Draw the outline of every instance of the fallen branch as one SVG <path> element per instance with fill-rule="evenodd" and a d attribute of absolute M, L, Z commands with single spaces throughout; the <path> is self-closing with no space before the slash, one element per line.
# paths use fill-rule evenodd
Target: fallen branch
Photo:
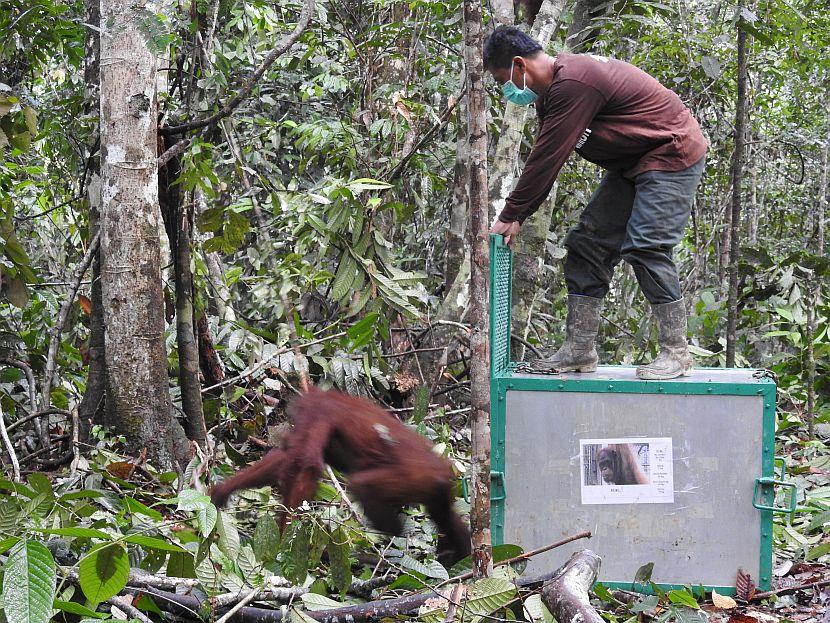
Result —
<path fill-rule="evenodd" d="M 830 586 L 830 579 L 823 580 L 805 583 L 773 590 L 755 593 L 749 601 L 751 602 L 761 600 L 772 596 L 794 592 L 805 589 L 814 588 L 818 588 L 826 586 Z"/>
<path fill-rule="evenodd" d="M 133 606 L 129 597 L 127 596 L 115 596 L 106 601 L 108 603 L 118 608 L 131 618 L 136 619 L 142 623 L 154 623 L 145 614 Z"/>
<path fill-rule="evenodd" d="M 589 623 L 604 623 L 604 621 L 589 602 L 589 591 L 596 580 L 600 569 L 601 558 L 589 550 L 583 550 L 574 553 L 570 559 L 559 571 L 555 577 L 545 582 L 541 591 L 542 600 L 556 620 L 562 623 L 570 622 Z"/>
<path fill-rule="evenodd" d="M 428 599 L 435 596 L 437 589 L 441 586 L 471 578 L 473 573 L 469 572 L 444 582 L 427 590 L 397 598 L 372 601 L 362 604 L 341 607 L 323 611 L 303 612 L 304 616 L 325 623 L 356 623 L 415 611 Z M 147 593 L 158 598 L 164 603 L 157 603 L 161 609 L 185 616 L 192 616 L 192 612 L 200 612 L 204 604 L 197 597 L 160 592 L 152 589 Z M 276 610 L 242 606 L 233 618 L 234 623 L 279 623 L 290 620 L 287 609 Z M 580 538 L 590 537 L 590 532 L 582 532 L 552 544 L 500 562 L 494 566 L 508 565 L 571 542 Z M 564 574 L 563 569 L 569 565 L 573 566 L 570 561 L 565 567 L 551 574 L 525 580 L 520 579 L 515 582 L 518 587 L 525 587 L 560 578 Z M 213 615 L 230 605 L 220 596 L 209 601 L 214 610 Z M 247 593 L 233 594 L 237 601 L 245 597 Z M 589 555 L 600 559 L 586 550 Z M 306 589 L 297 589 L 304 593 Z"/>
<path fill-rule="evenodd" d="M 191 130 L 203 128 L 213 124 L 227 116 L 244 101 L 252 91 L 262 76 L 278 57 L 290 49 L 299 38 L 310 22 L 316 4 L 315 0 L 306 0 L 301 12 L 298 23 L 292 32 L 281 40 L 277 45 L 266 57 L 261 65 L 252 75 L 240 91 L 233 97 L 216 113 L 204 119 L 190 122 L 179 125 L 159 128 L 159 134 L 164 135 L 178 134 Z"/>

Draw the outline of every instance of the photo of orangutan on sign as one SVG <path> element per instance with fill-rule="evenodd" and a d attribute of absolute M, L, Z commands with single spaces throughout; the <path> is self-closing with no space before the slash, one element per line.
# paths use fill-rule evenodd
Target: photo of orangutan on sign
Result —
<path fill-rule="evenodd" d="M 604 485 L 647 485 L 650 481 L 648 476 L 649 452 L 649 444 L 620 443 L 607 445 L 593 444 L 583 446 L 585 472 L 585 484 L 589 486 Z"/>

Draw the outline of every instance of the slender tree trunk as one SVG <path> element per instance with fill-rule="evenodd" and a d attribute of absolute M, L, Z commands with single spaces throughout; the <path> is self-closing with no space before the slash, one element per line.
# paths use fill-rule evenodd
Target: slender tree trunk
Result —
<path fill-rule="evenodd" d="M 814 437 L 814 426 L 816 417 L 815 402 L 816 364 L 813 343 L 815 335 L 815 314 L 818 301 L 818 287 L 812 275 L 807 284 L 807 306 L 806 347 L 806 388 L 807 392 L 806 407 L 806 418 L 808 426 L 808 435 L 811 441 Z"/>
<path fill-rule="evenodd" d="M 194 318 L 194 299 L 191 263 L 193 216 L 193 202 L 183 202 L 179 186 L 173 184 L 181 173 L 179 157 L 173 157 L 159 173 L 159 197 L 161 212 L 164 217 L 174 267 L 177 344 L 179 367 L 179 383 L 181 391 L 182 409 L 185 415 L 184 429 L 188 439 L 195 441 L 204 448 L 207 440 L 207 431 L 204 416 L 199 378 L 200 362 Z M 175 143 L 177 137 L 165 137 L 165 150 Z"/>
<path fill-rule="evenodd" d="M 828 174 L 828 151 L 830 151 L 830 107 L 828 107 L 827 114 L 827 137 L 822 152 L 822 165 L 820 181 L 818 209 L 817 238 L 817 254 L 823 257 L 825 248 L 825 238 L 827 215 L 827 196 Z"/>
<path fill-rule="evenodd" d="M 492 8 L 492 13 L 497 25 L 514 25 L 515 21 L 515 12 L 513 0 L 491 0 L 490 4 Z"/>
<path fill-rule="evenodd" d="M 104 331 L 100 276 L 100 246 L 93 260 L 91 292 L 90 332 L 88 350 L 88 372 L 85 392 L 78 411 L 81 428 L 80 437 L 86 439 L 89 423 L 93 421 L 104 423 L 105 405 L 106 369 L 104 346 Z M 84 109 L 87 114 L 100 109 L 99 88 L 99 72 L 100 38 L 98 29 L 100 21 L 100 0 L 85 0 L 85 20 L 91 27 L 85 28 L 85 65 L 84 69 L 85 97 Z M 97 137 L 90 146 L 89 163 L 89 180 L 87 184 L 87 194 L 89 209 L 89 222 L 90 236 L 94 236 L 100 227 L 101 188 L 100 165 L 100 154 Z"/>
<path fill-rule="evenodd" d="M 489 408 L 488 305 L 487 287 L 488 253 L 487 118 L 487 106 L 482 55 L 483 39 L 482 5 L 480 0 L 464 0 L 464 49 L 466 65 L 469 115 L 468 136 L 470 147 L 470 230 L 471 264 L 471 394 L 472 412 L 471 417 L 472 463 L 471 475 L 472 495 L 471 522 L 473 554 L 473 569 L 476 577 L 488 576 L 492 568 L 490 521 L 490 434 Z"/>
<path fill-rule="evenodd" d="M 728 305 L 728 313 L 726 359 L 726 367 L 735 367 L 735 359 L 737 324 L 738 272 L 739 255 L 742 177 L 743 157 L 745 138 L 747 69 L 746 46 L 746 34 L 743 29 L 737 28 L 737 52 L 738 58 L 737 95 L 734 143 L 734 149 L 731 169 L 732 187 L 732 197 L 730 234 Z"/>
<path fill-rule="evenodd" d="M 757 184 L 757 167 L 751 165 L 750 172 L 750 210 L 747 227 L 748 243 L 753 245 L 757 243 L 758 215 Z"/>
<path fill-rule="evenodd" d="M 447 253 L 445 269 L 445 283 L 452 284 L 460 271 L 466 249 L 466 235 L 468 211 L 470 174 L 469 166 L 470 150 L 469 142 L 463 139 L 462 135 L 468 124 L 468 111 L 466 95 L 457 107 L 459 134 L 456 144 L 456 161 L 454 171 L 454 190 L 447 235 Z"/>
<path fill-rule="evenodd" d="M 135 451 L 146 448 L 151 459 L 160 467 L 171 467 L 175 459 L 184 460 L 184 449 L 173 444 L 181 439 L 181 429 L 172 414 L 164 337 L 165 326 L 160 263 L 157 144 L 156 56 L 147 47 L 134 4 L 125 0 L 101 0 L 101 23 L 102 27 L 100 75 L 101 95 L 102 212 L 101 217 L 101 289 L 103 306 L 109 418 Z"/>

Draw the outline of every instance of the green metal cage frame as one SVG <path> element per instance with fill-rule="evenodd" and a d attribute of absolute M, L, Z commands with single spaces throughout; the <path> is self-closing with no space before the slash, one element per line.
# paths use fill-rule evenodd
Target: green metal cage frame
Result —
<path fill-rule="evenodd" d="M 490 384 L 491 412 L 491 527 L 493 544 L 502 544 L 504 537 L 505 492 L 504 487 L 506 411 L 506 395 L 508 391 L 584 392 L 658 394 L 763 396 L 763 404 L 761 476 L 756 479 L 753 504 L 760 514 L 760 576 L 757 583 L 762 590 L 769 590 L 772 576 L 773 512 L 795 512 L 795 493 L 793 485 L 775 479 L 774 434 L 775 430 L 776 386 L 772 379 L 760 375 L 755 383 L 737 384 L 703 382 L 665 383 L 658 381 L 623 380 L 611 382 L 601 379 L 561 379 L 549 376 L 528 377 L 514 375 L 516 364 L 510 357 L 510 337 L 512 297 L 512 253 L 501 235 L 490 235 L 490 320 L 489 335 L 491 347 Z M 775 485 L 791 488 L 787 507 L 781 508 L 775 506 Z M 606 582 L 607 587 L 649 592 L 649 586 L 622 582 Z M 705 585 L 704 589 L 728 595 L 735 593 L 735 587 Z M 679 585 L 656 584 L 664 591 L 683 587 Z"/>

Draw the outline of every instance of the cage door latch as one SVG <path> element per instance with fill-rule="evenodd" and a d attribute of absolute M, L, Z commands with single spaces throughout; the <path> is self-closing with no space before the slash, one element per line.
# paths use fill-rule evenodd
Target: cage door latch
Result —
<path fill-rule="evenodd" d="M 769 477 L 760 477 L 755 479 L 753 498 L 753 504 L 754 508 L 761 510 L 792 514 L 796 511 L 797 497 L 797 489 L 794 483 L 776 479 Z M 776 485 L 788 489 L 787 502 L 787 506 L 782 507 L 776 506 L 774 502 Z M 772 499 L 773 503 L 768 505 L 761 502 L 765 499 Z"/>

